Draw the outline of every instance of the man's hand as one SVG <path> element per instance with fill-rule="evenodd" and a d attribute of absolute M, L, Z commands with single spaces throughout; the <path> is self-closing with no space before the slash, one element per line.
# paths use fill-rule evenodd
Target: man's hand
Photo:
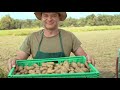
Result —
<path fill-rule="evenodd" d="M 10 71 L 12 67 L 15 67 L 16 65 L 16 60 L 18 59 L 14 58 L 13 59 L 9 59 L 8 62 L 8 71 Z"/>
<path fill-rule="evenodd" d="M 87 63 L 90 63 L 94 65 L 95 67 L 95 60 L 91 57 L 88 55 L 86 56 L 87 60 Z"/>
<path fill-rule="evenodd" d="M 91 57 L 88 55 L 87 54 L 82 48 L 83 47 L 80 47 L 73 53 L 77 56 L 86 56 L 87 60 L 87 64 L 90 63 L 94 65 L 95 67 L 95 60 Z"/>
<path fill-rule="evenodd" d="M 12 67 L 16 67 L 17 68 L 16 64 L 16 60 L 25 60 L 30 56 L 28 54 L 22 51 L 18 51 L 17 54 L 16 58 L 10 59 L 8 61 L 8 71 L 10 71 Z"/>

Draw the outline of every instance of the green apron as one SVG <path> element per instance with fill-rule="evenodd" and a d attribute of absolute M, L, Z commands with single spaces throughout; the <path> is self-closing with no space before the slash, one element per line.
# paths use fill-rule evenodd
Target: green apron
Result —
<path fill-rule="evenodd" d="M 61 33 L 59 33 L 59 37 L 61 46 L 62 52 L 50 53 L 48 53 L 40 51 L 40 47 L 43 39 L 44 32 L 43 31 L 42 35 L 39 45 L 38 50 L 34 58 L 35 59 L 41 59 L 48 58 L 52 58 L 65 57 L 64 50 L 63 49 L 62 40 Z"/>

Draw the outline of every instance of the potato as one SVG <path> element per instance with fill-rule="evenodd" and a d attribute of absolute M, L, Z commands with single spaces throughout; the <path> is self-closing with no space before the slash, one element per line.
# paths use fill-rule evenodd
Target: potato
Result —
<path fill-rule="evenodd" d="M 35 71 L 33 70 L 29 70 L 29 72 L 27 73 L 31 74 L 35 74 Z"/>
<path fill-rule="evenodd" d="M 77 69 L 74 70 L 76 74 L 77 73 L 80 71 Z"/>
<path fill-rule="evenodd" d="M 47 63 L 42 63 L 42 66 L 45 67 L 47 66 Z"/>
<path fill-rule="evenodd" d="M 71 70 L 69 73 L 75 73 L 75 72 Z"/>
<path fill-rule="evenodd" d="M 47 70 L 43 70 L 42 73 L 42 74 L 46 74 Z"/>
<path fill-rule="evenodd" d="M 63 66 L 61 66 L 61 73 L 67 73 L 69 71 Z"/>
<path fill-rule="evenodd" d="M 75 68 L 71 66 L 71 67 L 69 68 L 74 70 Z"/>
<path fill-rule="evenodd" d="M 48 64 L 47 67 L 49 68 L 53 68 L 55 66 L 51 65 Z"/>
<path fill-rule="evenodd" d="M 56 71 L 51 68 L 48 68 L 47 72 L 45 73 L 50 74 L 51 74 L 55 72 Z"/>
<path fill-rule="evenodd" d="M 80 68 L 85 72 L 89 72 L 89 69 L 85 68 Z"/>
<path fill-rule="evenodd" d="M 77 67 L 74 71 L 77 73 L 82 72 L 84 72 L 82 69 L 78 68 Z"/>
<path fill-rule="evenodd" d="M 32 65 L 36 68 L 39 68 L 39 65 L 36 64 Z"/>
<path fill-rule="evenodd" d="M 55 66 L 58 66 L 60 64 L 56 63 Z"/>
<path fill-rule="evenodd" d="M 47 70 L 49 68 L 47 67 L 40 67 L 40 71 Z"/>
<path fill-rule="evenodd" d="M 24 66 L 24 69 L 28 70 L 29 66 Z"/>
<path fill-rule="evenodd" d="M 61 72 L 61 70 L 59 69 L 55 71 L 56 74 L 60 74 Z"/>
<path fill-rule="evenodd" d="M 15 68 L 15 72 L 19 71 L 19 67 L 17 65 Z"/>
<path fill-rule="evenodd" d="M 47 64 L 52 65 L 54 65 L 54 62 L 47 62 Z"/>
<path fill-rule="evenodd" d="M 69 70 L 73 71 L 75 69 L 72 67 L 70 67 Z"/>
<path fill-rule="evenodd" d="M 23 70 L 20 70 L 20 74 L 24 74 L 25 72 L 24 68 Z"/>
<path fill-rule="evenodd" d="M 81 68 L 84 68 L 85 66 L 86 65 L 81 63 Z"/>
<path fill-rule="evenodd" d="M 85 67 L 89 69 L 91 68 L 89 67 L 87 62 L 85 62 Z"/>
<path fill-rule="evenodd" d="M 25 66 L 24 68 L 27 70 L 33 70 L 34 68 L 34 66 Z"/>
<path fill-rule="evenodd" d="M 69 69 L 69 65 L 68 61 L 64 61 L 63 65 L 68 71 Z"/>
<path fill-rule="evenodd" d="M 18 69 L 20 71 L 24 69 L 23 66 L 19 66 Z"/>
<path fill-rule="evenodd" d="M 74 62 L 72 62 L 71 65 L 73 68 L 77 68 L 78 67 L 76 63 Z"/>
<path fill-rule="evenodd" d="M 81 68 L 81 63 L 79 62 L 78 61 L 77 66 Z"/>
<path fill-rule="evenodd" d="M 61 67 L 60 63 L 59 65 L 56 66 L 60 69 Z"/>
<path fill-rule="evenodd" d="M 36 74 L 41 74 L 41 71 L 37 69 L 35 71 Z"/>
<path fill-rule="evenodd" d="M 41 70 L 39 69 L 41 68 L 38 67 L 34 68 L 34 70 Z"/>
<path fill-rule="evenodd" d="M 59 70 L 59 67 L 54 67 L 55 72 L 56 71 Z"/>
<path fill-rule="evenodd" d="M 25 70 L 24 74 L 28 74 L 30 72 L 27 70 Z"/>
<path fill-rule="evenodd" d="M 85 72 L 80 68 L 79 68 L 79 72 Z"/>

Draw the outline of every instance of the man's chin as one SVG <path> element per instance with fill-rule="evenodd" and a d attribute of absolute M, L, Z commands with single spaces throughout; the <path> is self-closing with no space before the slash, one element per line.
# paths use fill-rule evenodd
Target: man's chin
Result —
<path fill-rule="evenodd" d="M 55 30 L 55 27 L 46 27 L 46 29 L 51 30 Z"/>

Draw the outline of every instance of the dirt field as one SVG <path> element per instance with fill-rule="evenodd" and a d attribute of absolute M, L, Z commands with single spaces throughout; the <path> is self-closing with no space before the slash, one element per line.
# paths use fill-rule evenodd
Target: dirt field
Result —
<path fill-rule="evenodd" d="M 115 74 L 115 68 L 116 58 L 118 54 L 118 50 L 120 47 L 120 37 L 119 39 L 120 34 L 120 30 L 113 30 L 115 31 L 109 30 L 111 31 L 95 31 L 83 32 L 77 33 L 79 32 L 74 33 L 79 39 L 82 43 L 82 46 L 86 52 L 93 56 L 93 57 L 96 61 L 96 67 L 100 72 L 101 73 L 100 77 L 103 78 L 113 78 Z M 19 47 L 22 43 L 26 36 L 0 36 L 0 66 L 4 71 L 8 73 L 7 70 L 7 60 L 12 57 L 16 56 L 16 52 L 19 48 Z"/>

